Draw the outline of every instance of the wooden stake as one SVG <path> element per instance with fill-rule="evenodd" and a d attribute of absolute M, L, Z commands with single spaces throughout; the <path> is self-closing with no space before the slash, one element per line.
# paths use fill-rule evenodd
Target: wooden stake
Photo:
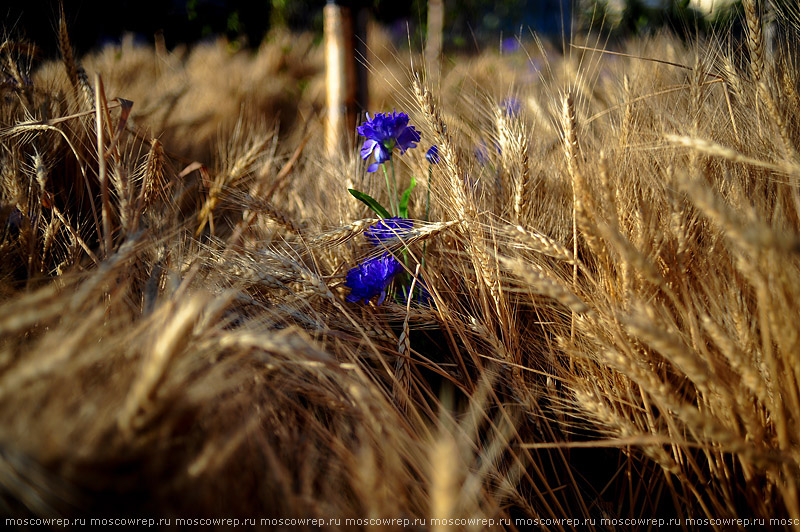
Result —
<path fill-rule="evenodd" d="M 354 92 L 351 81 L 354 76 L 348 74 L 348 63 L 353 49 L 352 40 L 347 37 L 352 34 L 352 23 L 349 9 L 329 2 L 324 9 L 324 30 L 326 62 L 327 108 L 328 116 L 325 139 L 327 154 L 332 155 L 340 148 L 349 120 L 347 114 L 348 107 L 354 103 Z"/>
<path fill-rule="evenodd" d="M 324 7 L 324 29 L 326 62 L 327 114 L 325 142 L 327 154 L 332 155 L 341 148 L 350 149 L 356 125 L 357 115 L 366 110 L 367 100 L 367 81 L 365 64 L 367 11 L 363 8 L 356 11 L 357 18 L 354 22 L 353 9 L 330 2 Z"/>

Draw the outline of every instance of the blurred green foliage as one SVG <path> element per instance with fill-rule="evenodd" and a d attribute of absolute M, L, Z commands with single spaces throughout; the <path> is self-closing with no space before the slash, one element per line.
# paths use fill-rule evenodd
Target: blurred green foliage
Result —
<path fill-rule="evenodd" d="M 668 28 L 676 33 L 687 37 L 730 29 L 741 21 L 742 11 L 741 1 L 737 0 L 727 3 L 718 1 L 714 10 L 710 12 L 704 11 L 700 3 L 687 0 L 667 0 L 659 1 L 649 0 L 582 0 L 577 15 L 577 20 L 581 29 L 602 30 L 618 37 L 647 35 L 664 28 Z"/>

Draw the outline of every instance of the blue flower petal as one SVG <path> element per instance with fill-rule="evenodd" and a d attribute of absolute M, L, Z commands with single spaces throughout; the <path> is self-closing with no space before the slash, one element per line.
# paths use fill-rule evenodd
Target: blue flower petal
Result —
<path fill-rule="evenodd" d="M 432 145 L 426 153 L 426 159 L 431 165 L 438 164 L 440 159 L 439 154 L 438 145 Z"/>
<path fill-rule="evenodd" d="M 397 113 L 393 112 L 391 117 L 391 121 L 387 125 L 387 131 L 392 137 L 397 138 L 407 127 L 409 120 L 408 114 L 402 113 Z"/>
<path fill-rule="evenodd" d="M 369 158 L 378 142 L 373 139 L 367 139 L 364 143 L 362 147 L 360 152 L 361 158 L 365 160 Z"/>
<path fill-rule="evenodd" d="M 374 151 L 375 155 L 376 162 L 380 164 L 387 161 L 391 158 L 391 152 L 384 146 L 379 144 Z"/>
<path fill-rule="evenodd" d="M 416 147 L 416 143 L 420 141 L 421 137 L 419 133 L 415 129 L 412 125 L 409 127 L 405 128 L 405 130 L 397 136 L 397 145 L 403 154 L 407 149 Z"/>
<path fill-rule="evenodd" d="M 368 138 L 373 136 L 374 134 L 373 128 L 372 121 L 369 116 L 368 111 L 366 114 L 367 121 L 362 125 L 357 127 L 357 132 L 361 135 Z"/>

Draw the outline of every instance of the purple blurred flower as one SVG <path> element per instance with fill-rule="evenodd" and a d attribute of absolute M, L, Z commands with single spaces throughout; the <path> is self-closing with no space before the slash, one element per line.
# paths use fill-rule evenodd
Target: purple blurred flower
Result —
<path fill-rule="evenodd" d="M 431 165 L 438 164 L 439 160 L 440 160 L 439 156 L 438 145 L 432 145 L 426 153 L 426 159 Z"/>
<path fill-rule="evenodd" d="M 394 277 L 403 270 L 402 266 L 390 253 L 385 253 L 381 256 L 369 259 L 347 272 L 345 286 L 351 288 L 351 293 L 345 297 L 348 302 L 357 302 L 362 300 L 367 304 L 374 296 L 379 295 L 377 306 L 383 302 L 386 296 L 386 289 Z"/>
<path fill-rule="evenodd" d="M 479 165 L 484 166 L 488 163 L 489 158 L 488 150 L 485 141 L 481 141 L 481 143 L 475 145 L 474 150 L 474 154 L 477 161 Z"/>
<path fill-rule="evenodd" d="M 382 242 L 390 241 L 394 239 L 406 236 L 413 227 L 413 221 L 407 218 L 397 217 L 382 219 L 375 225 L 369 228 L 365 233 L 367 240 L 373 245 L 378 246 Z"/>
<path fill-rule="evenodd" d="M 413 126 L 408 125 L 409 118 L 407 114 L 392 112 L 391 114 L 378 113 L 371 119 L 367 113 L 367 121 L 357 128 L 358 133 L 366 138 L 361 149 L 361 156 L 365 161 L 374 153 L 376 162 L 368 166 L 367 171 L 372 172 L 376 171 L 379 165 L 389 160 L 394 149 L 399 148 L 401 155 L 408 149 L 416 147 L 416 143 L 420 141 L 420 135 Z"/>
<path fill-rule="evenodd" d="M 520 47 L 520 43 L 518 37 L 509 37 L 501 40 L 501 51 L 504 53 L 511 53 L 517 51 Z"/>
<path fill-rule="evenodd" d="M 518 99 L 512 97 L 508 97 L 501 101 L 501 107 L 509 117 L 514 118 L 518 117 L 520 113 L 521 109 L 521 105 Z"/>

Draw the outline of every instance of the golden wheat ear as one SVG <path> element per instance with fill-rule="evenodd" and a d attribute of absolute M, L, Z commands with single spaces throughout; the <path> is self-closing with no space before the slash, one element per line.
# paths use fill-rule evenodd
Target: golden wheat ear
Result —
<path fill-rule="evenodd" d="M 82 108 L 85 110 L 92 109 L 94 102 L 94 91 L 85 70 L 75 56 L 69 37 L 65 14 L 62 3 L 59 4 L 59 11 L 58 44 L 64 66 L 66 70 L 67 76 L 73 88 L 74 93 Z"/>

